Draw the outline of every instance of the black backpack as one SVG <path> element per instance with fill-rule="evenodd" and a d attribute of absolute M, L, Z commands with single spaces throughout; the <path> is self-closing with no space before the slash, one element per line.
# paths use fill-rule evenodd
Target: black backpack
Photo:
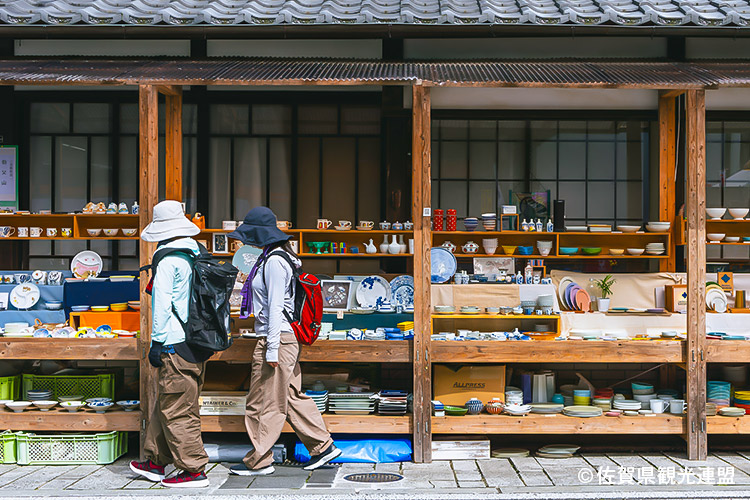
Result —
<path fill-rule="evenodd" d="M 190 347 L 205 351 L 224 351 L 232 345 L 230 325 L 230 299 L 238 271 L 230 262 L 214 258 L 203 246 L 199 244 L 200 253 L 197 257 L 192 251 L 185 249 L 164 247 L 155 252 L 150 266 L 146 266 L 140 270 L 152 269 L 152 277 L 146 291 L 150 294 L 159 262 L 168 255 L 181 254 L 190 258 L 193 270 L 188 318 L 188 322 L 183 322 L 172 304 L 172 312 L 181 324 L 185 333 L 185 341 Z"/>

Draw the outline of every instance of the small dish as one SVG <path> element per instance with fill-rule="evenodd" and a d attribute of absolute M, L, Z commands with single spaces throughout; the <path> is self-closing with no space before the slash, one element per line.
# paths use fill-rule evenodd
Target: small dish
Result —
<path fill-rule="evenodd" d="M 124 228 L 126 229 L 122 229 L 124 236 L 132 237 L 133 236 L 137 233 L 137 229 L 135 228 Z"/>
<path fill-rule="evenodd" d="M 109 237 L 113 237 L 116 236 L 119 231 L 119 229 L 103 229 L 104 234 Z"/>
<path fill-rule="evenodd" d="M 109 306 L 91 306 L 91 311 L 96 312 L 105 312 L 109 311 Z"/>
<path fill-rule="evenodd" d="M 88 403 L 88 406 L 93 409 L 98 413 L 104 413 L 111 408 L 115 404 L 110 401 L 106 402 L 102 401 L 100 402 L 92 402 Z"/>
<path fill-rule="evenodd" d="M 463 416 L 467 414 L 468 410 L 467 408 L 451 406 L 446 406 L 444 407 L 446 415 L 451 416 Z"/>
<path fill-rule="evenodd" d="M 137 409 L 140 403 L 140 401 L 136 400 L 124 400 L 122 401 L 118 401 L 116 404 L 121 407 L 124 411 L 129 412 L 133 411 Z"/>
<path fill-rule="evenodd" d="M 109 306 L 112 312 L 123 312 L 127 310 L 128 308 L 128 304 L 126 303 L 114 303 L 116 304 L 112 304 Z"/>
<path fill-rule="evenodd" d="M 602 249 L 599 247 L 583 247 L 582 250 L 583 254 L 588 255 L 597 255 L 601 253 Z"/>
<path fill-rule="evenodd" d="M 746 208 L 729 208 L 728 211 L 731 217 L 735 220 L 741 220 L 745 218 L 750 211 L 750 209 Z"/>
<path fill-rule="evenodd" d="M 517 246 L 517 251 L 519 255 L 531 255 L 533 252 L 533 247 L 531 246 Z"/>
<path fill-rule="evenodd" d="M 503 245 L 502 247 L 505 254 L 508 255 L 513 255 L 515 252 L 517 248 L 517 246 Z"/>
<path fill-rule="evenodd" d="M 89 236 L 95 237 L 100 235 L 102 230 L 100 229 L 87 229 L 87 234 L 88 232 Z"/>
<path fill-rule="evenodd" d="M 63 305 L 64 304 L 60 301 L 49 301 L 45 302 L 45 308 L 49 310 L 58 310 L 62 309 Z"/>
<path fill-rule="evenodd" d="M 725 242 L 734 243 L 740 242 L 741 237 L 739 236 L 726 236 L 724 239 Z"/>
<path fill-rule="evenodd" d="M 60 403 L 60 406 L 65 409 L 72 413 L 72 412 L 76 412 L 82 407 L 86 404 L 85 403 L 81 401 L 65 401 Z"/>
<path fill-rule="evenodd" d="M 49 411 L 52 407 L 56 406 L 59 403 L 56 401 L 33 401 L 33 405 L 39 409 L 40 411 L 45 412 Z"/>
<path fill-rule="evenodd" d="M 642 248 L 628 248 L 627 250 L 628 254 L 635 256 L 639 256 L 643 254 L 646 250 Z"/>
<path fill-rule="evenodd" d="M 18 413 L 22 412 L 32 404 L 31 402 L 27 401 L 15 401 L 11 402 L 7 402 L 5 406 Z"/>
<path fill-rule="evenodd" d="M 609 250 L 609 254 L 615 256 L 623 255 L 625 251 L 624 249 L 614 248 L 610 248 Z"/>
<path fill-rule="evenodd" d="M 634 233 L 640 230 L 641 226 L 627 225 L 617 225 L 616 229 L 624 233 Z"/>

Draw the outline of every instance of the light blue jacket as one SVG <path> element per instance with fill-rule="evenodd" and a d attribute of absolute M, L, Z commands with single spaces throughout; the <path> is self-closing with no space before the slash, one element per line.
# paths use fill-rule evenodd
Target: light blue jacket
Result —
<path fill-rule="evenodd" d="M 192 262 L 185 256 L 178 254 L 171 254 L 160 261 L 154 280 L 152 291 L 152 341 L 169 345 L 185 342 L 185 335 L 181 324 L 175 316 L 172 310 L 173 304 L 182 321 L 187 321 L 192 277 Z M 200 253 L 197 242 L 191 238 L 182 238 L 158 247 L 178 248 L 191 250 L 196 256 Z"/>

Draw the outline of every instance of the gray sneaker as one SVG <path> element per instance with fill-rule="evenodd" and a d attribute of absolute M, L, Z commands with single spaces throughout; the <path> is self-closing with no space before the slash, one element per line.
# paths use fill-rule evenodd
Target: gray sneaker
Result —
<path fill-rule="evenodd" d="M 273 466 L 269 466 L 264 468 L 258 469 L 250 469 L 243 463 L 241 463 L 230 467 L 230 474 L 242 476 L 253 476 L 268 475 L 272 474 L 275 470 Z"/>

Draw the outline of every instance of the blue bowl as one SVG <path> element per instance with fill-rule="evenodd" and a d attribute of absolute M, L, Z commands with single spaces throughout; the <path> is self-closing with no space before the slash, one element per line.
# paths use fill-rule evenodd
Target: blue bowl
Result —
<path fill-rule="evenodd" d="M 531 246 L 519 246 L 517 249 L 517 253 L 520 255 L 531 255 L 533 252 L 533 247 Z"/>
<path fill-rule="evenodd" d="M 577 253 L 579 249 L 578 247 L 560 247 L 559 250 L 561 255 L 572 255 Z"/>

